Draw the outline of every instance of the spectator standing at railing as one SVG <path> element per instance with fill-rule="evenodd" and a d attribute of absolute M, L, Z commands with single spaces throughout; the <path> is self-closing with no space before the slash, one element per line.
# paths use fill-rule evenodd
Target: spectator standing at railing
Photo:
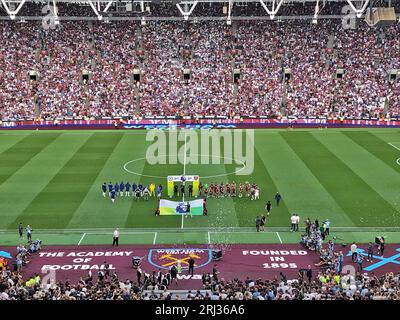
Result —
<path fill-rule="evenodd" d="M 307 218 L 305 222 L 305 230 L 307 235 L 310 235 L 311 231 L 310 232 L 311 226 L 311 222 L 310 218 Z"/>
<path fill-rule="evenodd" d="M 362 265 L 363 261 L 363 257 L 361 253 L 358 253 L 357 256 L 356 260 L 358 268 L 358 272 L 361 272 L 363 269 Z"/>
<path fill-rule="evenodd" d="M 293 231 L 298 232 L 299 228 L 300 218 L 298 214 L 295 215 L 296 217 L 295 230 Z"/>
<path fill-rule="evenodd" d="M 21 222 L 20 222 L 18 227 L 19 239 L 22 240 L 23 240 L 23 226 Z"/>
<path fill-rule="evenodd" d="M 350 248 L 352 255 L 352 261 L 355 262 L 356 262 L 357 254 L 357 246 L 355 242 L 353 242 Z"/>
<path fill-rule="evenodd" d="M 369 242 L 367 250 L 368 254 L 367 259 L 368 262 L 373 260 L 373 246 L 372 242 Z"/>
<path fill-rule="evenodd" d="M 290 219 L 291 223 L 291 227 L 290 230 L 291 232 L 295 232 L 296 230 L 297 218 L 296 214 L 293 214 Z"/>
<path fill-rule="evenodd" d="M 327 236 L 328 235 L 330 234 L 330 225 L 331 223 L 329 219 L 328 218 L 325 222 L 326 228 L 325 232 Z"/>
<path fill-rule="evenodd" d="M 32 241 L 32 227 L 31 229 L 30 225 L 27 225 L 26 229 L 26 233 L 28 242 Z"/>

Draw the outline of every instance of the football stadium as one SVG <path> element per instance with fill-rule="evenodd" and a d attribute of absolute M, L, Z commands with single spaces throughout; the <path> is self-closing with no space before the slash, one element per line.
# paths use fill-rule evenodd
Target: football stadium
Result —
<path fill-rule="evenodd" d="M 286 300 L 400 300 L 400 0 L 190 0 L 186 1 L 38 0 L 1 0 L 0 11 L 0 300 L 199 300 L 203 301 Z"/>

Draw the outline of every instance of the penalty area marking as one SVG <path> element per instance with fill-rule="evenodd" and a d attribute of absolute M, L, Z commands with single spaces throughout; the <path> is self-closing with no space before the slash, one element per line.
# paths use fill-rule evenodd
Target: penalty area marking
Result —
<path fill-rule="evenodd" d="M 82 237 L 81 238 L 78 243 L 79 246 L 85 237 L 86 235 L 86 233 L 83 233 Z"/>
<path fill-rule="evenodd" d="M 243 166 L 239 169 L 232 172 L 221 174 L 206 176 L 202 176 L 203 179 L 210 178 L 222 177 L 237 174 L 245 169 L 246 165 L 243 161 L 233 159 L 233 158 L 221 156 L 211 155 L 210 154 L 211 158 L 227 159 L 231 160 L 233 165 L 233 162 L 237 162 L 235 163 Z M 136 172 L 128 169 L 127 166 L 132 163 L 144 160 L 147 160 L 147 157 L 144 157 L 135 159 L 129 161 L 124 164 L 123 168 L 126 172 L 139 176 L 150 178 L 165 179 L 166 177 L 167 176 L 162 176 L 148 175 Z M 193 154 L 193 156 L 207 157 L 206 156 L 206 155 L 197 154 Z M 211 164 L 206 164 L 199 163 L 195 164 L 192 165 L 209 165 Z M 168 157 L 168 155 L 161 155 L 157 157 Z M 186 163 L 186 161 L 184 161 L 184 166 Z"/>
<path fill-rule="evenodd" d="M 388 143 L 389 145 L 396 149 L 400 151 L 400 148 L 394 145 L 393 143 L 389 142 Z M 396 158 L 396 162 L 399 166 L 400 164 L 400 158 L 398 158 L 397 160 Z"/>

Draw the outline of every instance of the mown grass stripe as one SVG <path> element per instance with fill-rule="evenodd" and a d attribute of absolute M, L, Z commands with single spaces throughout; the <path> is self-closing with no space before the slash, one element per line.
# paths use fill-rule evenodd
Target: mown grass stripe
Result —
<path fill-rule="evenodd" d="M 314 175 L 312 171 L 308 168 L 293 150 L 286 142 L 280 134 L 269 135 L 264 144 L 257 144 L 257 150 L 263 150 L 263 156 L 261 159 L 266 167 L 270 169 L 271 176 L 281 193 L 290 212 L 299 214 L 302 224 L 308 216 L 311 219 L 325 219 L 329 218 L 333 226 L 351 226 L 353 223 L 335 200 Z M 288 224 L 289 218 L 281 223 Z M 273 207 L 272 212 L 276 209 Z"/>
<path fill-rule="evenodd" d="M 0 134 L 0 154 L 6 151 L 17 143 L 19 142 L 27 136 L 28 135 L 21 136 L 8 136 Z"/>
<path fill-rule="evenodd" d="M 114 204 L 109 197 L 103 198 L 101 190 L 101 186 L 103 182 L 107 183 L 112 182 L 112 184 L 129 181 L 130 184 L 138 178 L 123 169 L 123 165 L 127 162 L 134 159 L 143 157 L 144 151 L 144 145 L 138 136 L 134 137 L 131 135 L 124 134 L 105 164 L 97 176 L 89 191 L 74 214 L 67 228 L 78 228 L 82 226 L 89 225 L 96 227 L 108 227 L 113 228 L 118 227 L 123 228 L 133 200 L 133 197 L 120 197 L 118 193 Z M 133 167 L 140 170 L 137 164 Z M 119 214 L 112 214 L 117 211 Z M 144 133 L 143 140 L 146 138 Z"/>
<path fill-rule="evenodd" d="M 139 228 L 144 227 L 148 227 L 149 225 L 161 227 L 181 227 L 181 216 L 164 216 L 156 217 L 154 213 L 158 205 L 157 198 L 151 197 L 147 202 L 142 199 L 136 201 L 132 199 L 128 215 L 126 218 L 125 225 L 126 228 L 135 227 Z M 161 184 L 163 188 L 162 197 L 167 198 L 167 187 L 166 183 L 168 175 L 181 175 L 183 172 L 183 165 L 179 163 L 175 164 L 169 164 L 169 160 L 167 159 L 167 164 L 150 164 L 146 159 L 143 160 L 130 165 L 130 168 L 136 172 L 141 174 L 162 177 L 160 178 L 154 178 L 135 175 L 131 175 L 131 182 L 148 186 L 153 182 L 156 186 Z M 147 149 L 154 141 L 146 141 L 145 137 L 139 141 L 134 137 L 131 138 L 138 144 L 138 152 L 135 157 L 140 158 L 145 158 Z M 169 132 L 159 132 L 160 135 L 165 134 L 167 151 L 163 152 L 159 150 L 162 155 L 169 154 L 168 147 L 168 140 Z M 180 143 L 177 148 L 179 148 L 183 143 Z"/>
<path fill-rule="evenodd" d="M 396 214 L 396 210 L 361 178 L 333 153 L 329 150 L 311 134 L 308 132 L 297 132 L 295 135 L 291 132 L 282 132 L 280 133 L 285 140 L 314 174 L 319 181 L 332 196 L 348 216 L 353 221 L 355 225 L 362 226 L 372 225 L 381 226 L 386 224 L 381 218 L 380 213 L 384 211 L 386 215 L 391 215 Z"/>
<path fill-rule="evenodd" d="M 343 131 L 342 133 L 350 139 L 365 149 L 386 164 L 395 170 L 400 173 L 400 166 L 396 163 L 396 159 L 400 158 L 400 152 L 394 148 L 385 141 L 377 136 L 371 133 L 366 131 L 358 132 L 349 132 Z M 400 134 L 397 141 L 400 142 Z M 400 143 L 395 146 L 400 147 Z"/>
<path fill-rule="evenodd" d="M 317 139 L 327 147 L 361 178 L 396 210 L 400 210 L 400 194 L 398 188 L 400 177 L 399 173 L 382 161 L 362 145 L 349 138 L 345 133 L 345 135 L 316 135 Z M 400 221 L 400 214 L 395 215 L 387 215 L 381 216 L 381 220 L 385 222 L 385 225 L 399 225 Z M 377 214 L 380 212 L 379 208 L 376 208 Z"/>
<path fill-rule="evenodd" d="M 9 227 L 16 227 L 19 221 L 26 221 L 38 228 L 46 227 L 50 225 L 56 228 L 65 228 L 89 190 L 98 174 L 122 137 L 122 134 L 116 134 L 112 135 L 99 133 L 94 133 L 66 164 L 60 170 L 40 193 L 35 198 L 17 219 Z"/>
<path fill-rule="evenodd" d="M 31 202 L 75 153 L 82 145 L 86 141 L 88 137 L 74 137 L 61 134 L 61 135 L 46 147 L 16 172 L 4 183 L 0 187 L 0 196 L 1 210 L 0 228 L 7 227 L 9 223 L 15 220 Z M 44 171 L 39 169 L 45 168 Z M 68 144 L 68 148 L 64 147 Z M 21 221 L 26 225 L 25 221 Z"/>
<path fill-rule="evenodd" d="M 185 219 L 184 226 L 190 228 L 192 227 L 205 226 L 212 228 L 216 228 L 225 226 L 234 227 L 240 226 L 234 198 L 225 197 L 223 198 L 211 198 L 207 199 L 207 209 L 209 213 L 207 216 L 196 216 L 190 219 Z M 200 180 L 203 184 L 218 183 L 217 184 L 231 182 L 237 178 L 235 175 L 225 175 L 230 172 L 234 172 L 237 168 L 237 164 L 225 164 L 224 158 L 217 158 L 218 154 L 213 154 L 213 148 L 211 141 L 209 147 L 209 164 L 189 164 L 185 167 L 188 174 L 200 176 Z M 220 157 L 224 157 L 225 152 L 225 140 L 221 139 L 219 153 L 220 151 Z M 202 178 L 206 176 L 217 176 L 219 177 Z M 197 161 L 201 162 L 203 159 L 199 156 Z M 218 163 L 213 164 L 213 160 L 218 160 Z M 201 137 L 199 132 L 199 143 L 200 145 Z M 202 153 L 201 149 L 199 144 L 199 153 Z"/>
<path fill-rule="evenodd" d="M 37 154 L 58 137 L 61 133 L 53 133 L 55 134 L 41 135 L 29 135 L 22 139 L 0 154 L 0 184 L 2 184 L 18 170 L 22 167 L 33 157 Z"/>
<path fill-rule="evenodd" d="M 276 184 L 270 173 L 270 168 L 266 166 L 263 160 L 271 150 L 260 147 L 267 145 L 270 136 L 260 136 L 256 133 L 254 144 L 254 171 L 250 178 L 260 187 L 260 200 L 249 204 L 253 206 L 254 217 L 248 217 L 248 215 L 243 215 L 248 219 L 252 218 L 251 225 L 255 226 L 255 216 L 262 214 L 266 214 L 265 207 L 267 200 L 271 201 L 273 208 L 270 215 L 267 219 L 267 227 L 280 226 L 287 225 L 289 220 L 290 214 L 287 205 L 284 193 Z M 282 195 L 283 199 L 277 207 L 274 198 L 277 191 Z M 247 204 L 243 204 L 240 210 L 246 212 Z M 245 224 L 241 224 L 243 227 Z M 248 227 L 249 223 L 246 224 Z"/>

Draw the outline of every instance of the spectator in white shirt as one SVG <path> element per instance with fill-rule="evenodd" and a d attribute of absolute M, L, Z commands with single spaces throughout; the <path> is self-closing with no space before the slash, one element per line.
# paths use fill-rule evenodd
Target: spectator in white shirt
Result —
<path fill-rule="evenodd" d="M 117 227 L 113 234 L 113 243 L 112 245 L 118 246 L 119 236 L 119 230 Z"/>
<path fill-rule="evenodd" d="M 357 246 L 355 242 L 353 242 L 350 249 L 351 249 L 352 255 L 352 261 L 355 262 L 356 262 L 357 254 Z"/>

